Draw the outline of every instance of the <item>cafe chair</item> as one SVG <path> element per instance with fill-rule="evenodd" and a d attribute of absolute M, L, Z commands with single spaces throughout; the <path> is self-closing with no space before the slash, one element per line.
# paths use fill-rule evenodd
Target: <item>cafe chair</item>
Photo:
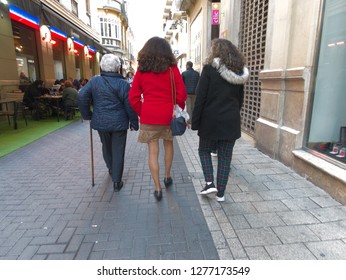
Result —
<path fill-rule="evenodd" d="M 17 110 L 17 120 L 19 116 L 19 113 L 21 113 L 27 127 L 27 120 L 25 112 L 25 106 L 23 102 L 22 103 L 23 93 L 19 91 L 12 91 L 14 92 L 7 93 L 3 95 L 4 99 L 9 98 L 18 98 L 19 101 L 16 102 Z M 5 104 L 1 104 L 0 115 L 1 116 L 6 116 L 9 124 L 10 127 L 11 125 L 11 117 L 14 118 L 15 114 L 13 106 L 9 106 L 8 103 L 3 103 Z"/>

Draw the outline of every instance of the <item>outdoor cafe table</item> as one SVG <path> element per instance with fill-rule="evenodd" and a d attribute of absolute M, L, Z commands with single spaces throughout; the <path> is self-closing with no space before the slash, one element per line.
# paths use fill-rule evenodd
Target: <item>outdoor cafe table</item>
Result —
<path fill-rule="evenodd" d="M 59 118 L 60 112 L 60 104 L 63 97 L 61 96 L 63 95 L 43 95 L 37 98 L 44 101 L 56 101 L 57 117 L 57 121 L 59 122 L 60 120 L 60 116 Z"/>
<path fill-rule="evenodd" d="M 2 105 L 3 103 L 6 107 L 6 110 L 4 111 L 8 111 L 8 104 L 13 104 L 13 114 L 12 112 L 8 112 L 9 115 L 13 115 L 14 130 L 18 128 L 17 121 L 18 106 L 16 105 L 21 102 L 22 102 L 22 99 L 17 97 L 9 97 L 7 98 L 0 99 L 0 104 Z"/>

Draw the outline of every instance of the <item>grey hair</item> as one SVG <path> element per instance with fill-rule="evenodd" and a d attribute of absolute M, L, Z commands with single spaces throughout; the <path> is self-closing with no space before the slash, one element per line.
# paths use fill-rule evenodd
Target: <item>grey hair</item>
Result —
<path fill-rule="evenodd" d="M 118 72 L 118 71 L 120 68 L 121 64 L 120 60 L 117 55 L 111 54 L 106 54 L 102 56 L 100 64 L 101 70 L 105 72 Z"/>

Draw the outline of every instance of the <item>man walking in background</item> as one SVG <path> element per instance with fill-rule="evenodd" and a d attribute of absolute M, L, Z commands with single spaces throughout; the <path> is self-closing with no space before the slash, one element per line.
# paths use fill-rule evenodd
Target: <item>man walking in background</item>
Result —
<path fill-rule="evenodd" d="M 199 80 L 200 75 L 198 72 L 193 69 L 193 63 L 189 60 L 186 64 L 186 69 L 187 70 L 182 73 L 183 80 L 186 88 L 186 91 L 188 95 L 186 102 L 186 110 L 188 113 L 190 117 L 190 122 L 192 118 L 192 114 L 194 107 L 196 97 L 195 90 Z"/>

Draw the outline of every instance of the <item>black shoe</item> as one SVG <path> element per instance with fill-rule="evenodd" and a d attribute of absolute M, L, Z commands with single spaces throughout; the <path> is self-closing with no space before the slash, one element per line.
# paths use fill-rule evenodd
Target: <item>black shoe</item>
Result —
<path fill-rule="evenodd" d="M 122 189 L 123 185 L 123 184 L 122 180 L 121 182 L 113 182 L 113 184 L 114 192 L 118 192 Z"/>
<path fill-rule="evenodd" d="M 157 201 L 160 201 L 162 198 L 162 191 L 154 191 L 154 195 Z"/>
<path fill-rule="evenodd" d="M 173 181 L 171 177 L 167 177 L 169 178 L 164 178 L 164 184 L 166 188 L 172 185 Z"/>
<path fill-rule="evenodd" d="M 206 185 L 200 192 L 201 195 L 206 195 L 210 194 L 215 193 L 217 192 L 217 188 L 215 187 L 214 183 L 210 184 L 211 185 L 206 184 Z"/>

